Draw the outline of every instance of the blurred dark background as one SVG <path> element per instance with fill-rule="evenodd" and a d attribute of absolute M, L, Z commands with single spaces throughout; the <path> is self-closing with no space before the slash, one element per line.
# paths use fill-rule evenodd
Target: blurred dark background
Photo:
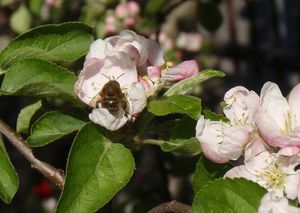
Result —
<path fill-rule="evenodd" d="M 165 48 L 166 57 L 177 60 L 196 58 L 202 70 L 208 67 L 226 72 L 226 77 L 221 79 L 213 79 L 205 83 L 201 89 L 201 96 L 204 106 L 220 112 L 219 104 L 227 90 L 234 86 L 242 85 L 259 93 L 262 86 L 266 81 L 272 81 L 278 84 L 285 96 L 300 80 L 300 0 L 220 0 L 212 1 L 222 16 L 222 22 L 213 33 L 203 27 L 203 16 L 199 22 L 198 18 L 200 11 L 204 15 L 203 8 L 198 7 L 195 11 L 196 17 L 188 19 L 183 18 L 176 22 L 176 38 L 182 32 L 189 33 L 199 33 L 201 37 L 201 47 L 196 50 L 187 50 L 183 48 L 173 39 L 173 47 Z M 162 152 L 158 147 L 147 145 L 141 147 L 134 153 L 137 167 L 134 176 L 128 185 L 108 204 L 100 212 L 144 212 L 161 203 L 173 200 L 177 200 L 191 205 L 193 193 L 191 184 L 192 176 L 198 157 L 190 157 Z M 96 37 L 103 37 L 119 32 L 108 32 L 103 30 L 108 12 L 113 13 L 119 1 L 99 0 L 55 0 L 51 1 L 35 0 L 30 1 L 0 0 L 0 50 L 4 48 L 12 38 L 28 28 L 43 24 L 77 20 L 85 22 L 96 27 Z M 0 212 L 10 213 L 21 212 L 45 212 L 43 205 L 47 200 L 49 205 L 59 197 L 59 190 L 46 182 L 40 174 L 30 168 L 29 163 L 5 140 L 7 150 L 20 178 L 20 187 L 10 206 L 0 202 Z M 159 36 L 161 32 L 173 32 L 168 25 L 174 11 L 196 1 L 168 1 L 158 10 L 153 13 L 147 13 L 146 8 L 150 1 L 137 1 L 140 7 L 136 28 L 131 26 L 127 27 L 152 38 L 160 40 L 161 45 L 165 45 L 163 40 Z M 42 148 L 38 148 L 34 150 L 38 158 L 64 169 L 67 156 L 74 134 L 68 137 Z M 0 118 L 7 122 L 14 129 L 19 111 L 33 100 L 29 98 L 0 96 Z M 80 70 L 84 59 L 82 59 L 74 71 Z M 19 26 L 21 19 L 28 21 Z M 209 6 L 206 13 L 210 14 L 209 8 L 214 8 Z M 15 13 L 21 9 L 21 15 Z M 0 75 L 0 82 L 4 78 Z M 120 29 L 127 28 L 121 25 Z M 16 17 L 14 22 L 11 17 Z M 185 8 L 186 13 L 190 12 Z"/>

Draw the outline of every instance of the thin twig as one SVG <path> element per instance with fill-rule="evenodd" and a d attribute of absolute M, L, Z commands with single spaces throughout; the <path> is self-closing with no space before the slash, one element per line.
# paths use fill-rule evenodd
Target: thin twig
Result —
<path fill-rule="evenodd" d="M 173 201 L 169 202 L 163 203 L 158 206 L 155 207 L 149 211 L 147 212 L 150 213 L 190 213 L 191 211 L 191 206 L 190 206 L 186 204 L 181 203 L 177 201 Z"/>
<path fill-rule="evenodd" d="M 42 161 L 41 161 L 35 157 L 31 149 L 27 144 L 23 137 L 13 129 L 6 124 L 5 122 L 0 119 L 0 132 L 8 138 L 9 140 L 15 147 L 30 163 L 32 168 L 36 169 L 37 170 L 48 179 L 57 186 L 62 189 L 64 186 L 64 177 L 63 170 L 57 169 L 55 168 L 51 165 Z"/>

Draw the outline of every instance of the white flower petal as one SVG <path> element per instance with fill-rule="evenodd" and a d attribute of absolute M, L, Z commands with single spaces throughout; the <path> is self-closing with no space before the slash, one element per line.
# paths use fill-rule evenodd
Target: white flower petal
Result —
<path fill-rule="evenodd" d="M 232 127 L 225 127 L 223 131 L 224 131 L 223 141 L 220 145 L 219 148 L 219 152 L 223 155 L 230 158 L 232 160 L 237 160 L 242 154 L 246 145 L 250 140 L 250 133 L 246 127 L 234 126 Z"/>
<path fill-rule="evenodd" d="M 263 152 L 268 150 L 269 149 L 268 145 L 264 142 L 262 138 L 258 136 L 254 136 L 254 137 L 251 141 L 245 148 L 245 150 L 244 157 L 246 161 L 249 160 L 254 157 Z"/>
<path fill-rule="evenodd" d="M 87 55 L 86 56 L 86 60 L 93 58 L 104 59 L 108 52 L 109 53 L 112 49 L 112 47 L 110 43 L 106 42 L 105 41 L 101 39 L 98 39 L 92 43 L 90 47 L 90 49 Z"/>
<path fill-rule="evenodd" d="M 261 173 L 261 171 L 265 171 L 263 170 L 268 167 L 273 161 L 273 157 L 272 156 L 268 151 L 264 151 L 250 159 L 246 160 L 245 161 L 245 165 L 247 169 L 250 173 L 255 174 L 255 175 Z"/>
<path fill-rule="evenodd" d="M 128 90 L 128 95 L 130 107 L 129 112 L 130 115 L 134 115 L 141 112 L 145 107 L 147 103 L 147 99 L 144 87 L 141 83 L 135 83 L 131 84 Z"/>
<path fill-rule="evenodd" d="M 294 126 L 300 126 L 300 93 L 300 83 L 296 85 L 290 93 L 288 99 L 289 104 L 293 115 L 294 115 Z"/>
<path fill-rule="evenodd" d="M 287 195 L 288 198 L 293 200 L 297 198 L 300 194 L 300 170 L 298 170 L 296 174 L 292 174 L 287 176 L 285 179 L 285 191 Z"/>
<path fill-rule="evenodd" d="M 219 148 L 220 144 L 223 140 L 223 136 L 222 134 L 224 125 L 228 125 L 221 122 L 216 121 L 212 121 L 204 119 L 204 116 L 200 116 L 200 118 L 197 123 L 196 128 L 196 136 L 198 140 L 200 143 L 202 152 L 204 153 L 205 157 L 217 163 L 223 163 L 227 162 L 231 159 L 230 158 L 219 153 Z"/>
<path fill-rule="evenodd" d="M 273 192 L 267 192 L 269 193 L 265 194 L 261 200 L 260 207 L 259 205 L 258 213 L 300 213 L 300 208 L 297 208 L 293 206 L 290 206 L 288 202 L 288 199 L 284 197 L 277 197 L 275 193 Z"/>
<path fill-rule="evenodd" d="M 148 58 L 148 44 L 147 39 L 143 37 L 138 35 L 134 32 L 129 30 L 125 30 L 121 32 L 120 35 L 112 36 L 105 39 L 105 41 L 110 43 L 113 47 L 114 50 L 117 51 L 121 50 L 124 46 L 125 45 L 130 44 L 135 47 L 138 51 L 140 56 L 139 66 L 145 64 Z"/>
<path fill-rule="evenodd" d="M 233 178 L 239 178 L 241 177 L 251 181 L 256 182 L 257 180 L 256 176 L 252 174 L 246 169 L 245 165 L 240 165 L 242 166 L 238 166 L 234 167 L 225 173 L 224 177 Z"/>
<path fill-rule="evenodd" d="M 151 39 L 148 39 L 148 47 L 149 45 L 148 52 L 148 60 L 150 64 L 150 65 L 155 66 L 162 66 L 165 62 L 164 58 L 163 57 L 163 52 L 158 43 L 155 41 Z"/>
<path fill-rule="evenodd" d="M 261 96 L 260 94 L 261 101 L 261 105 L 262 111 L 270 116 L 275 122 L 280 129 L 284 129 L 285 127 L 286 115 L 287 117 L 288 112 L 290 112 L 290 108 L 288 103 L 286 99 L 282 94 L 277 84 L 270 82 L 266 82 L 268 83 L 265 83 L 261 91 Z"/>
<path fill-rule="evenodd" d="M 108 110 L 104 108 L 96 108 L 92 110 L 92 111 L 89 115 L 89 117 L 91 121 L 104 127 L 109 130 L 113 131 L 117 130 L 126 124 L 127 120 L 128 120 L 123 109 L 122 110 L 121 108 L 118 116 L 114 116 L 111 114 L 110 114 Z"/>

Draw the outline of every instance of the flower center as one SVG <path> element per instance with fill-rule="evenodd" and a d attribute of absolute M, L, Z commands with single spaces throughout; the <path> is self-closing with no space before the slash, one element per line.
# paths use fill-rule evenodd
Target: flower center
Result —
<path fill-rule="evenodd" d="M 284 128 L 282 130 L 283 132 L 288 133 L 292 131 L 293 130 L 292 125 L 292 116 L 290 111 L 287 111 L 285 114 L 285 119 Z"/>
<path fill-rule="evenodd" d="M 284 180 L 286 176 L 286 174 L 284 174 L 279 165 L 274 163 L 275 164 L 272 164 L 266 168 L 261 177 L 263 178 L 266 184 L 266 186 L 268 189 L 272 189 L 281 188 L 284 186 Z"/>

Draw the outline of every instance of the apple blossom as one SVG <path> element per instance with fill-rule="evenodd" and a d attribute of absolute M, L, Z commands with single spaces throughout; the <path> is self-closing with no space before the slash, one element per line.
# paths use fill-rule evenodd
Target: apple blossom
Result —
<path fill-rule="evenodd" d="M 270 82 L 266 82 L 261 91 L 261 99 L 260 104 L 256 118 L 256 124 L 262 136 L 266 142 L 273 146 L 282 148 L 292 146 L 296 147 L 300 147 L 300 110 L 299 106 L 300 102 L 300 84 L 297 85 L 291 92 L 287 100 L 282 94 L 277 84 Z"/>
<path fill-rule="evenodd" d="M 232 178 L 238 177 L 242 177 L 253 181 L 259 184 L 268 190 L 276 193 L 276 195 L 282 197 L 285 193 L 288 198 L 292 199 L 296 199 L 300 192 L 300 188 L 299 186 L 300 182 L 299 169 L 295 171 L 295 169 L 300 163 L 300 155 L 296 155 L 291 157 L 282 156 L 277 153 L 271 153 L 267 151 L 264 151 L 253 157 L 244 161 L 244 165 L 237 166 L 228 171 L 224 176 Z"/>
<path fill-rule="evenodd" d="M 220 121 L 211 121 L 203 118 L 205 116 L 201 116 L 197 123 L 196 130 L 196 136 L 200 143 L 202 151 L 206 157 L 214 162 L 219 163 L 224 163 L 230 160 L 237 160 L 242 154 L 245 146 L 249 141 L 251 136 L 247 128 L 240 126 L 231 126 L 230 124 Z"/>
<path fill-rule="evenodd" d="M 269 192 L 265 194 L 262 199 L 258 210 L 258 213 L 271 213 L 269 212 L 276 213 L 300 213 L 300 208 L 297 208 L 293 206 L 289 205 L 288 199 L 284 197 L 279 197 L 273 192 Z"/>
<path fill-rule="evenodd" d="M 75 85 L 75 93 L 83 102 L 94 108 L 89 116 L 90 120 L 108 129 L 113 131 L 118 129 L 125 125 L 128 119 L 132 119 L 135 115 L 143 110 L 147 102 L 144 88 L 138 81 L 138 77 L 136 68 L 130 56 L 123 52 L 112 51 L 103 56 L 100 48 L 100 54 L 93 50 L 94 52 L 90 51 L 90 55 L 94 55 L 98 57 L 88 58 L 83 69 L 79 75 L 78 80 Z M 104 86 L 111 79 L 115 79 L 119 84 L 127 100 L 129 108 L 128 112 L 121 108 L 120 108 L 117 115 L 112 115 L 107 109 L 102 107 L 101 104 L 97 105 L 92 100 L 97 96 Z M 99 42 L 105 47 L 106 47 L 105 43 Z"/>
<path fill-rule="evenodd" d="M 238 125 L 247 126 L 251 132 L 253 130 L 256 128 L 255 123 L 255 115 L 258 109 L 259 105 L 259 97 L 255 92 L 251 91 L 250 91 L 244 87 L 240 86 L 237 86 L 227 91 L 224 97 L 224 102 L 225 100 L 226 105 L 223 109 L 224 113 L 226 116 L 230 121 L 232 125 Z"/>

